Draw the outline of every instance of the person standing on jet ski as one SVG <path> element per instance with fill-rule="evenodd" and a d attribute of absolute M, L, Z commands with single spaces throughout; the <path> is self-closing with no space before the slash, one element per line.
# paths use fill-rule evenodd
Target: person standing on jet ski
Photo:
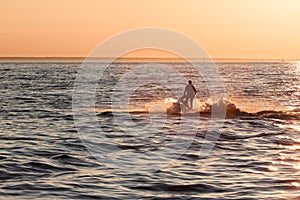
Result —
<path fill-rule="evenodd" d="M 193 109 L 193 100 L 197 92 L 196 88 L 193 86 L 195 85 L 193 85 L 191 80 L 189 80 L 187 85 L 186 85 L 184 93 L 182 99 L 186 98 L 185 99 L 187 100 L 185 100 L 187 103 L 187 107 L 190 107 L 188 108 Z M 188 100 L 190 100 L 190 106 L 188 106 Z"/>

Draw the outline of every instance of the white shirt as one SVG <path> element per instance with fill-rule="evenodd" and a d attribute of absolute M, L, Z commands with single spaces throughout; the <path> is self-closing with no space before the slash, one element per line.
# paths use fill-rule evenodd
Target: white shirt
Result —
<path fill-rule="evenodd" d="M 191 84 L 187 84 L 189 85 L 186 85 L 185 89 L 185 93 L 183 94 L 186 94 L 187 97 L 194 97 L 196 93 L 195 92 L 193 86 Z"/>

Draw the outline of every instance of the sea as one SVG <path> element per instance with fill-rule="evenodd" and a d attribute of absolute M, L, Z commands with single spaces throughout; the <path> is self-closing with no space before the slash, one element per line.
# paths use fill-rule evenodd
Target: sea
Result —
<path fill-rule="evenodd" d="M 195 63 L 173 62 L 156 63 L 138 62 L 92 63 L 70 62 L 1 62 L 0 70 L 0 199 L 172 199 L 235 199 L 252 200 L 256 199 L 277 200 L 284 199 L 293 200 L 300 199 L 300 62 L 253 62 Z M 189 109 L 177 101 L 183 93 L 188 80 L 192 80 L 197 92 L 193 102 L 193 109 Z M 167 112 L 171 106 L 177 106 L 174 112 Z"/>

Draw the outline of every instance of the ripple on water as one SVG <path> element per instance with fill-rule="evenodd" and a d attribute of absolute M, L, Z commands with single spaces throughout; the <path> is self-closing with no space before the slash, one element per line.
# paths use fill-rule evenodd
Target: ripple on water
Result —
<path fill-rule="evenodd" d="M 213 149 L 207 157 L 202 158 L 199 151 L 204 141 L 210 119 L 202 117 L 196 135 L 189 133 L 180 136 L 184 142 L 188 137 L 193 139 L 188 149 L 177 159 L 160 169 L 152 170 L 152 165 L 146 166 L 144 171 L 128 171 L 111 166 L 111 163 L 101 163 L 93 157 L 82 142 L 74 126 L 71 95 L 79 63 L 13 63 L 9 64 L 0 64 L 0 85 L 1 102 L 0 117 L 0 199 L 172 199 L 295 199 L 299 198 L 299 122 L 299 110 L 295 109 L 288 112 L 278 109 L 288 104 L 296 108 L 300 105 L 296 97 L 299 80 L 295 66 L 283 63 L 273 64 L 264 63 L 246 64 L 237 63 L 227 64 L 220 64 L 220 71 L 228 94 L 236 104 L 262 112 L 254 113 L 243 113 L 235 119 L 226 119 L 222 128 L 217 130 L 220 136 Z M 106 136 L 108 142 L 119 147 L 119 153 L 105 156 L 123 159 L 127 152 L 135 152 L 141 157 L 165 147 L 176 136 L 182 122 L 181 116 L 169 116 L 165 118 L 152 118 L 145 112 L 130 113 L 134 123 L 138 124 L 138 133 L 134 132 L 137 128 L 129 125 L 120 127 L 111 111 L 97 113 L 99 126 L 103 129 L 97 136 Z M 137 65 L 132 63 L 114 64 L 107 69 L 99 82 L 96 95 L 98 108 L 111 108 L 111 95 L 118 76 Z M 186 64 L 174 63 L 170 64 L 185 76 L 192 78 L 199 91 L 199 99 L 204 100 L 208 98 L 207 84 L 199 77 L 199 81 Z M 155 91 L 156 85 L 143 85 L 143 96 L 136 94 L 132 95 L 132 101 L 136 100 L 139 106 L 147 103 L 147 97 L 159 97 L 160 93 Z M 173 76 L 169 85 L 181 93 L 181 82 Z M 157 122 L 149 132 L 142 128 L 149 124 L 151 120 Z M 94 140 L 92 144 L 96 147 L 109 144 L 104 141 Z M 129 157 L 128 162 L 134 163 L 137 157 Z M 164 127 L 157 131 L 159 121 Z M 169 149 L 177 150 L 177 144 Z M 286 88 L 293 88 L 286 93 Z M 89 121 L 86 126 L 92 126 Z M 160 156 L 154 162 L 160 161 Z M 171 158 L 179 156 L 174 154 Z"/>

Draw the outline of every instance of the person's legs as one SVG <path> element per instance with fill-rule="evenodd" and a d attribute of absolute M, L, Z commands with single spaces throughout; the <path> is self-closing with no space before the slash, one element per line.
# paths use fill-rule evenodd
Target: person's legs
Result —
<path fill-rule="evenodd" d="M 185 102 L 186 106 L 190 109 L 192 109 L 193 105 L 193 98 L 191 97 L 186 97 L 186 101 Z"/>
<path fill-rule="evenodd" d="M 190 108 L 193 109 L 193 97 L 191 97 L 190 100 Z"/>
<path fill-rule="evenodd" d="M 186 106 L 188 107 L 188 96 L 184 96 L 183 100 L 182 98 L 182 103 Z"/>

